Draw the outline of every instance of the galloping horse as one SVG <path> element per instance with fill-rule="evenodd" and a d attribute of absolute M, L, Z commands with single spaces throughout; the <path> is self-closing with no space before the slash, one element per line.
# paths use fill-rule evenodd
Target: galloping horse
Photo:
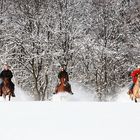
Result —
<path fill-rule="evenodd" d="M 57 85 L 55 91 L 56 94 L 60 92 L 67 92 L 71 94 L 73 94 L 71 89 L 71 85 L 64 79 L 66 78 L 61 78 L 60 80 L 60 84 Z"/>
<path fill-rule="evenodd" d="M 140 98 L 140 75 L 138 75 L 137 81 L 134 86 L 133 90 L 133 94 L 130 95 L 132 96 L 130 96 L 132 100 L 135 100 L 133 101 L 137 102 L 137 99 Z"/>
<path fill-rule="evenodd" d="M 9 102 L 11 99 L 12 94 L 13 96 L 14 90 L 10 85 L 10 82 L 12 82 L 8 79 L 10 78 L 4 78 L 3 81 L 2 86 L 0 88 L 0 96 L 3 96 L 5 100 L 7 95 L 8 97 L 9 95 Z"/>

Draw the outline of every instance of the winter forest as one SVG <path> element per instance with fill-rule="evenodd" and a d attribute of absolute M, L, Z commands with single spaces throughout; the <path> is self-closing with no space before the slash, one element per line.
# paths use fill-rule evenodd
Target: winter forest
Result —
<path fill-rule="evenodd" d="M 5 62 L 9 63 L 14 74 L 14 79 L 16 84 L 36 98 L 36 100 L 47 100 L 49 94 L 54 92 L 54 88 L 58 82 L 58 77 L 59 67 L 65 64 L 70 77 L 70 81 L 76 81 L 83 84 L 86 87 L 94 91 L 95 90 L 99 100 L 101 101 L 105 100 L 107 96 L 113 96 L 117 93 L 117 89 L 126 86 L 130 81 L 129 73 L 139 65 L 140 65 L 140 11 L 140 0 L 0 0 L 0 67 Z"/>

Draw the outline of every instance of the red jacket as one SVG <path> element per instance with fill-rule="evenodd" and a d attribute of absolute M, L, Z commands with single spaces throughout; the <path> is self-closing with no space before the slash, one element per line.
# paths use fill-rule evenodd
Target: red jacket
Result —
<path fill-rule="evenodd" d="M 131 78 L 132 77 L 134 83 L 136 83 L 137 79 L 137 77 L 140 73 L 140 69 L 138 69 L 134 70 L 131 74 Z"/>

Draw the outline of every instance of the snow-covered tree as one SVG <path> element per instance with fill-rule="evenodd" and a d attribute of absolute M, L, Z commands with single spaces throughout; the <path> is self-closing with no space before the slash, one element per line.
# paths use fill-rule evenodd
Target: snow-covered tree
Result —
<path fill-rule="evenodd" d="M 54 92 L 54 89 L 58 81 L 57 78 L 57 74 L 61 65 L 66 65 L 71 80 L 74 80 L 82 83 L 94 90 L 95 88 L 99 100 L 106 100 L 108 96 L 114 96 L 117 88 L 123 86 L 129 81 L 128 74 L 139 64 L 140 58 L 139 52 L 140 36 L 140 28 L 139 24 L 140 20 L 140 4 L 139 0 L 131 1 L 133 0 L 82 0 L 84 1 L 76 0 L 0 0 L 0 64 L 7 62 L 12 66 L 16 83 L 29 92 L 37 100 L 44 100 L 48 98 L 50 93 Z"/>

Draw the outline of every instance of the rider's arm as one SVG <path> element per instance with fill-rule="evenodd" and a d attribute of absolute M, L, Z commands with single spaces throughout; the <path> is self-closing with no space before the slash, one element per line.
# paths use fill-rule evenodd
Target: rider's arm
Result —
<path fill-rule="evenodd" d="M 61 73 L 59 71 L 58 76 L 59 80 L 60 78 Z"/>
<path fill-rule="evenodd" d="M 10 77 L 13 78 L 13 73 L 11 71 Z"/>
<path fill-rule="evenodd" d="M 13 75 L 11 71 L 10 70 L 8 76 L 11 80 L 12 79 Z"/>
<path fill-rule="evenodd" d="M 3 70 L 0 74 L 0 78 L 3 78 Z"/>
<path fill-rule="evenodd" d="M 139 71 L 135 70 L 131 73 L 131 77 L 135 77 L 138 72 Z"/>

